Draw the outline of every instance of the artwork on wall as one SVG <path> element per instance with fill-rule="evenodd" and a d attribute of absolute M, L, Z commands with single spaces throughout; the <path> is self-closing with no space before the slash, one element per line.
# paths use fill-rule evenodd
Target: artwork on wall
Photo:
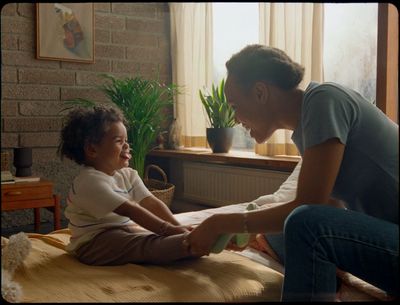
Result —
<path fill-rule="evenodd" d="M 94 63 L 94 10 L 93 3 L 36 3 L 37 30 L 37 59 L 57 60 L 90 63 Z"/>

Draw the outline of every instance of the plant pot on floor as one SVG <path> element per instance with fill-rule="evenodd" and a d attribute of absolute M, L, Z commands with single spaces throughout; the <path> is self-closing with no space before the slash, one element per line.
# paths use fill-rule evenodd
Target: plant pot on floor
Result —
<path fill-rule="evenodd" d="M 207 140 L 214 154 L 215 153 L 228 153 L 232 145 L 232 142 L 234 133 L 234 129 L 230 127 L 226 127 L 228 128 L 207 128 L 206 131 Z"/>

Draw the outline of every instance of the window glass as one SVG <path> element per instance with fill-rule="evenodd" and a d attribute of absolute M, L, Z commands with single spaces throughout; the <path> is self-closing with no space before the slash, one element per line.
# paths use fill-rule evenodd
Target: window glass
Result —
<path fill-rule="evenodd" d="M 222 3 L 213 3 L 213 46 L 214 52 L 213 56 L 214 60 L 214 83 L 218 84 L 222 78 L 226 78 L 226 72 L 225 63 L 234 53 L 238 52 L 244 47 L 249 44 L 258 43 L 259 23 L 258 3 Z M 240 125 L 236 125 L 232 148 L 237 149 L 253 150 L 255 144 L 255 140 L 251 138 L 248 132 Z"/>
<path fill-rule="evenodd" d="M 377 3 L 324 3 L 324 80 L 336 82 L 350 87 L 358 91 L 370 101 L 375 103 L 376 93 L 377 44 L 377 15 L 378 7 Z"/>

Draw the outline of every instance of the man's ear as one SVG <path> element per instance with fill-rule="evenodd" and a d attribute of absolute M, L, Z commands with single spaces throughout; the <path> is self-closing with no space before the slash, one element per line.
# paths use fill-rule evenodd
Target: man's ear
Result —
<path fill-rule="evenodd" d="M 267 85 L 263 82 L 256 82 L 253 88 L 256 99 L 260 104 L 265 104 L 268 99 L 269 95 L 269 91 Z"/>

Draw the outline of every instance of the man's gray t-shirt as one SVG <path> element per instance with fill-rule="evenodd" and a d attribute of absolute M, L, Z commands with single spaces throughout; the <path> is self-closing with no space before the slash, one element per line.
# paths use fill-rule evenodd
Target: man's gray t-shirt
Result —
<path fill-rule="evenodd" d="M 312 81 L 304 93 L 301 112 L 301 118 L 292 136 L 294 142 L 302 156 L 306 148 L 322 143 L 331 138 L 338 138 L 345 146 L 344 155 L 331 196 L 344 201 L 349 209 L 363 212 L 369 215 L 398 224 L 399 160 L 399 140 L 398 125 L 387 118 L 385 114 L 355 91 L 333 83 L 327 83 L 319 84 Z M 315 166 L 324 166 L 322 163 Z"/>

